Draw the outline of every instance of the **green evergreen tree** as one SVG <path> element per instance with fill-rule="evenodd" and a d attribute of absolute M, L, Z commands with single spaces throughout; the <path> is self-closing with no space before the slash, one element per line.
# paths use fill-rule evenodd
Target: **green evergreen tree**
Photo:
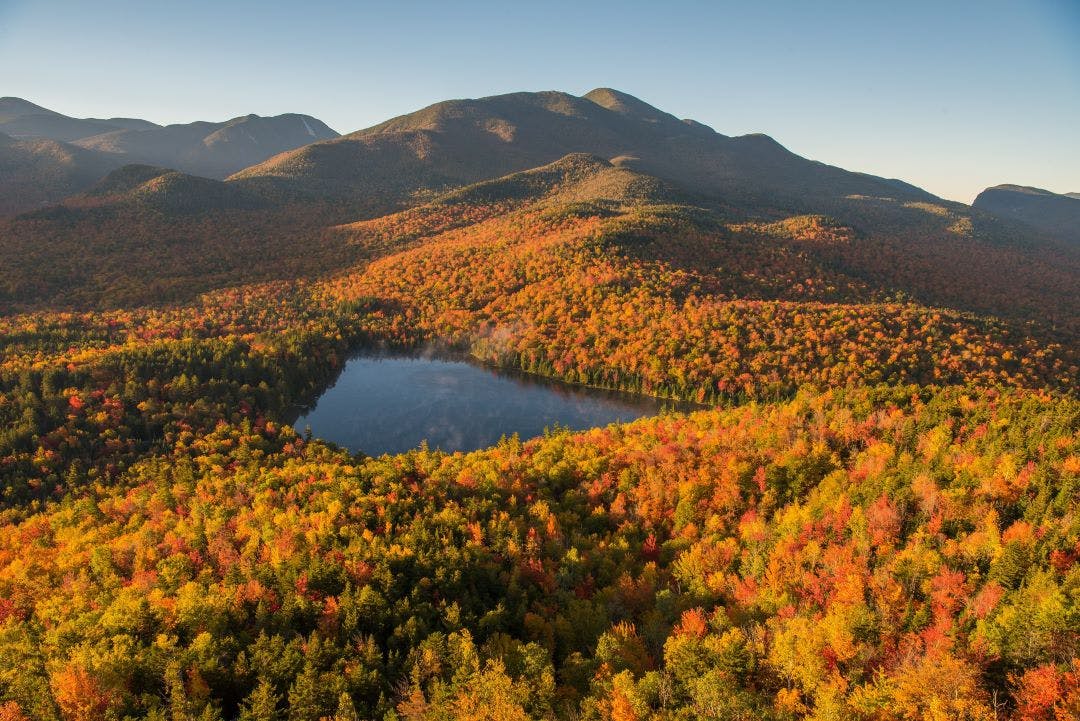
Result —
<path fill-rule="evenodd" d="M 348 693 L 342 692 L 339 696 L 337 709 L 333 718 L 336 721 L 359 721 L 359 717 L 352 700 Z"/>
<path fill-rule="evenodd" d="M 223 717 L 221 711 L 216 707 L 211 704 L 207 704 L 199 715 L 197 721 L 223 721 Z"/>
<path fill-rule="evenodd" d="M 318 675 L 313 665 L 308 661 L 301 673 L 296 678 L 288 694 L 288 721 L 319 721 L 322 714 L 318 688 Z"/>
<path fill-rule="evenodd" d="M 271 683 L 265 677 L 261 677 L 256 687 L 246 700 L 240 716 L 240 721 L 279 721 L 281 717 L 278 708 L 279 699 Z"/>
<path fill-rule="evenodd" d="M 179 662 L 173 661 L 166 666 L 165 673 L 165 680 L 169 697 L 169 715 L 170 721 L 192 721 L 191 709 L 183 679 L 183 674 Z"/>

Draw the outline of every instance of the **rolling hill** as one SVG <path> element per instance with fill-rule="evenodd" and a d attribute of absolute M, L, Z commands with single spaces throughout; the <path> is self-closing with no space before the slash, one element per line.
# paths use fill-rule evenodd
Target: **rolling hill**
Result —
<path fill-rule="evenodd" d="M 46 138 L 31 138 L 17 139 L 0 133 L 0 217 L 50 204 L 85 189 L 119 164 L 115 159 L 71 144 Z"/>

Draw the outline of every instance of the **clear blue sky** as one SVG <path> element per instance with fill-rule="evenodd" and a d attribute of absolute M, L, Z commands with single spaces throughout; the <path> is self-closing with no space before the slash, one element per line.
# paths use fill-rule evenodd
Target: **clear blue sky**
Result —
<path fill-rule="evenodd" d="M 345 133 L 446 98 L 481 96 L 519 90 L 557 89 L 580 94 L 600 85 L 619 88 L 678 116 L 695 118 L 727 135 L 764 131 L 801 155 L 856 170 L 905 179 L 945 197 L 969 202 L 982 187 L 1005 182 L 1035 185 L 1059 192 L 1080 191 L 1080 0 L 1009 0 L 721 2 L 434 2 L 403 0 L 374 3 L 172 0 L 0 0 L 0 95 L 17 95 L 73 116 L 139 116 L 163 123 L 293 111 L 313 114 Z"/>

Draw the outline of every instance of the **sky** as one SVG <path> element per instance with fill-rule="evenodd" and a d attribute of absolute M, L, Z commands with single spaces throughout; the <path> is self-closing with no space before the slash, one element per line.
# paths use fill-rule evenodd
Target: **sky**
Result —
<path fill-rule="evenodd" d="M 76 117 L 141 117 L 161 123 L 220 120 L 250 113 L 302 112 L 318 117 L 340 132 L 353 131 L 448 98 L 476 97 L 523 90 L 561 90 L 580 95 L 596 87 L 616 87 L 679 117 L 694 118 L 729 136 L 763 131 L 800 155 L 854 170 L 904 179 L 948 199 L 970 202 L 982 188 L 1001 183 L 1031 185 L 1057 192 L 1080 192 L 1080 0 L 907 0 L 803 0 L 743 2 L 602 2 L 551 0 L 543 3 L 400 0 L 386 2 L 146 0 L 0 0 L 0 91 Z"/>

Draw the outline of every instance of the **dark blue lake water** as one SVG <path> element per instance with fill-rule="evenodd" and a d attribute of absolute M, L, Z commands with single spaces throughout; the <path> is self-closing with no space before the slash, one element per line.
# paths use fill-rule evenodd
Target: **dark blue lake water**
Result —
<path fill-rule="evenodd" d="M 309 428 L 314 436 L 369 455 L 403 452 L 416 447 L 426 440 L 429 447 L 452 451 L 466 451 L 492 446 L 504 435 L 518 434 L 523 439 L 537 436 L 556 424 L 573 429 L 584 429 L 656 414 L 671 403 L 658 400 L 500 373 L 468 362 L 408 357 L 363 356 L 349 360 L 338 379 L 293 425 L 302 434 Z"/>

